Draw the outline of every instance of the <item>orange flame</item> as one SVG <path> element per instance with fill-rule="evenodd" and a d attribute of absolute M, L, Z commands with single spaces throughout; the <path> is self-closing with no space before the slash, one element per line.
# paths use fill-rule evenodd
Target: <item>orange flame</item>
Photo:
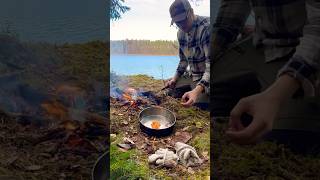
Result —
<path fill-rule="evenodd" d="M 46 113 L 50 118 L 62 120 L 67 120 L 68 118 L 68 111 L 66 107 L 57 101 L 55 100 L 51 101 L 48 101 L 41 104 L 41 106 L 46 112 Z"/>
<path fill-rule="evenodd" d="M 126 100 L 131 101 L 133 101 L 133 99 L 129 94 L 125 94 L 124 92 L 123 96 Z"/>

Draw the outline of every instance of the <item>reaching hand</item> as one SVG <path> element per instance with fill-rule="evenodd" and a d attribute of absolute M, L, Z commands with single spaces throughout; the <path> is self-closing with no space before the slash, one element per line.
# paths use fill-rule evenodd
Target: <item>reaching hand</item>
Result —
<path fill-rule="evenodd" d="M 188 92 L 187 92 L 183 95 L 181 101 L 182 99 L 182 103 L 181 104 L 186 107 L 190 107 L 195 103 L 197 96 L 197 95 L 194 91 L 190 91 Z"/>
<path fill-rule="evenodd" d="M 279 100 L 274 98 L 270 97 L 268 93 L 261 93 L 254 95 L 241 99 L 231 112 L 230 116 L 229 125 L 229 129 L 225 132 L 233 142 L 240 144 L 247 144 L 255 142 L 267 132 L 271 130 L 273 123 L 280 106 Z M 244 127 L 241 122 L 241 117 L 245 112 L 253 116 L 253 120 L 248 127 Z"/>
<path fill-rule="evenodd" d="M 174 89 L 177 81 L 175 78 L 171 78 L 170 80 L 166 82 L 165 87 L 168 87 L 173 89 L 173 87 Z"/>
<path fill-rule="evenodd" d="M 186 92 L 182 97 L 182 102 L 181 104 L 186 107 L 191 107 L 196 101 L 199 95 L 203 90 L 203 87 L 198 85 L 199 86 L 195 86 L 197 87 L 191 91 Z"/>
<path fill-rule="evenodd" d="M 241 99 L 231 112 L 230 117 L 229 124 L 229 128 L 226 132 L 227 136 L 234 142 L 240 144 L 247 144 L 256 142 L 261 137 L 267 132 L 271 130 L 274 121 L 282 103 L 287 100 L 290 99 L 299 87 L 300 85 L 298 81 L 290 76 L 286 75 L 282 75 L 277 79 L 275 83 L 271 85 L 268 89 L 263 92 Z M 242 126 L 240 119 L 242 114 L 246 113 L 254 117 L 252 121 L 247 127 Z"/>

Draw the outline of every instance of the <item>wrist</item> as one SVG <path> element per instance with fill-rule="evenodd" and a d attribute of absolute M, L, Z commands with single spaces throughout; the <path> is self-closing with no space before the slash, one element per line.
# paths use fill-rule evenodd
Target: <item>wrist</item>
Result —
<path fill-rule="evenodd" d="M 192 90 L 198 94 L 202 93 L 204 91 L 204 87 L 200 85 L 198 85 Z"/>
<path fill-rule="evenodd" d="M 299 82 L 294 78 L 287 74 L 282 74 L 266 91 L 268 94 L 269 92 L 270 97 L 274 99 L 280 100 L 281 102 L 285 100 L 290 99 L 300 86 Z"/>

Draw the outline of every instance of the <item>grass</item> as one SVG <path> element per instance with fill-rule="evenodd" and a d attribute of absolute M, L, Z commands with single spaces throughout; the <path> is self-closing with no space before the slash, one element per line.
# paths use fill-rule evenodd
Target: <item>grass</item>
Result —
<path fill-rule="evenodd" d="M 203 133 L 202 133 L 195 137 L 194 138 L 191 142 L 191 145 L 195 148 L 201 152 L 208 152 L 208 154 L 209 152 L 208 157 L 210 153 L 210 132 L 211 131 L 207 130 Z"/>
<path fill-rule="evenodd" d="M 148 179 L 149 170 L 148 163 L 146 159 L 144 160 L 138 158 L 142 156 L 140 154 L 136 149 L 132 149 L 125 152 L 119 150 L 119 148 L 115 145 L 122 139 L 121 137 L 123 136 L 119 135 L 118 136 L 115 141 L 111 144 L 110 149 L 110 167 L 111 179 L 127 179 L 131 180 L 142 179 Z"/>

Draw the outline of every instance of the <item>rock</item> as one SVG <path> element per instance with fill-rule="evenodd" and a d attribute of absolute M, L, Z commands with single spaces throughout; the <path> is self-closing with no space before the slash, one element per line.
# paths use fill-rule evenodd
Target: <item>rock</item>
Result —
<path fill-rule="evenodd" d="M 117 146 L 125 150 L 129 150 L 133 148 L 128 144 L 122 143 L 118 143 Z"/>
<path fill-rule="evenodd" d="M 129 144 L 132 146 L 136 146 L 135 145 L 134 141 L 129 138 L 125 137 L 123 139 L 124 143 Z"/>
<path fill-rule="evenodd" d="M 117 136 L 116 134 L 110 134 L 110 138 L 111 142 L 115 141 L 115 140 Z"/>

